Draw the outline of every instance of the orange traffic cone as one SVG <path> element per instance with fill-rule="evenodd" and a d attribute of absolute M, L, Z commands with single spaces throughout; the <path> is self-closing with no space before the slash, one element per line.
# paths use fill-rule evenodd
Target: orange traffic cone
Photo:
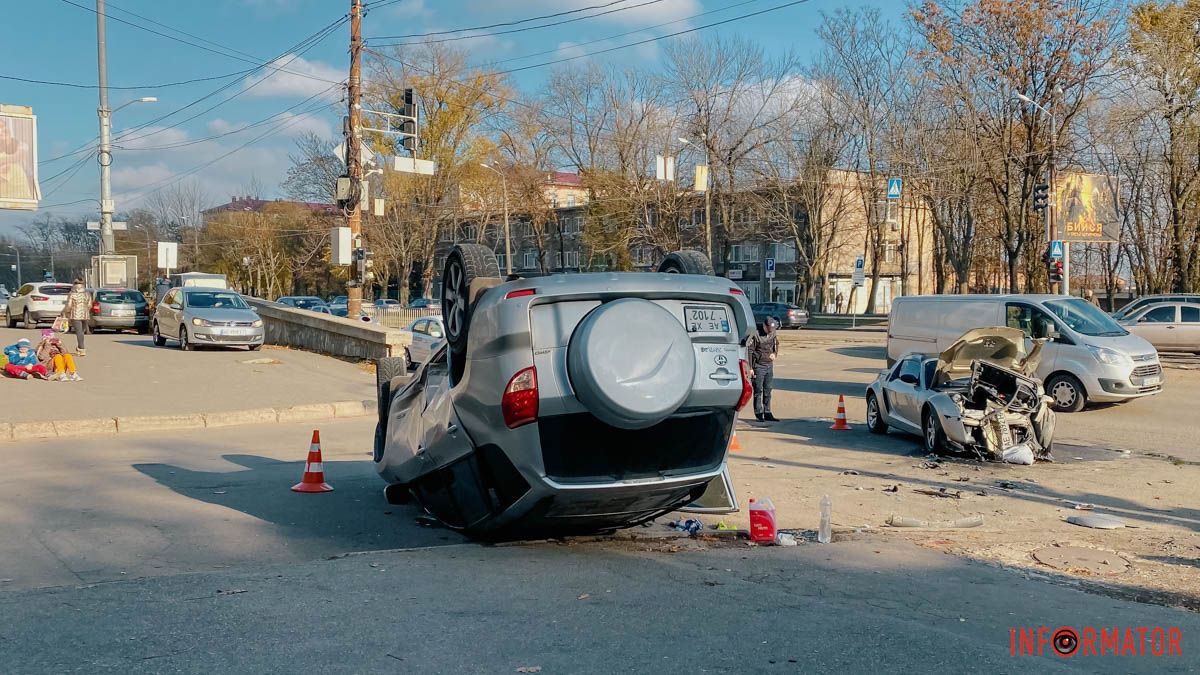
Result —
<path fill-rule="evenodd" d="M 292 492 L 317 493 L 333 491 L 334 488 L 325 482 L 320 444 L 319 430 L 314 430 L 302 481 L 291 488 Z"/>
<path fill-rule="evenodd" d="M 837 410 L 833 424 L 829 429 L 836 430 L 852 430 L 847 422 L 844 397 L 843 395 L 839 395 Z"/>
<path fill-rule="evenodd" d="M 736 432 L 734 432 L 731 437 L 731 440 L 729 446 L 729 451 L 734 452 L 738 452 L 743 449 L 736 437 Z"/>

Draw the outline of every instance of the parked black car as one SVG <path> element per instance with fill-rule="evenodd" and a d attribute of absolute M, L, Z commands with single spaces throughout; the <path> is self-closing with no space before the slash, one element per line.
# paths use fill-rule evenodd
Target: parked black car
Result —
<path fill-rule="evenodd" d="M 87 328 L 90 332 L 99 329 L 124 330 L 134 329 L 140 334 L 147 334 L 150 329 L 149 309 L 147 299 L 140 291 L 133 289 L 89 289 L 93 299 Z"/>
<path fill-rule="evenodd" d="M 807 311 L 794 304 L 784 303 L 760 303 L 751 305 L 755 321 L 760 324 L 768 318 L 774 318 L 778 321 L 781 328 L 798 329 L 809 323 L 809 315 Z"/>

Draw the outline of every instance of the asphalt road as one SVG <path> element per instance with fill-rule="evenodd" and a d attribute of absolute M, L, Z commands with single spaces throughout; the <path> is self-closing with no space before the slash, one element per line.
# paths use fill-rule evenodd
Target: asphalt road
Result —
<path fill-rule="evenodd" d="M 373 375 L 358 365 L 307 352 L 267 347 L 254 353 L 241 348 L 215 349 L 181 352 L 172 341 L 165 347 L 154 347 L 150 337 L 127 333 L 102 333 L 87 336 L 87 357 L 76 358 L 79 372 L 85 379 L 81 382 L 18 381 L 0 377 L 3 404 L 3 421 L 18 422 L 140 415 L 186 414 L 375 398 Z M 24 337 L 36 343 L 41 331 L 0 328 L 0 345 L 7 346 Z M 74 335 L 61 336 L 69 348 L 74 348 Z"/>
<path fill-rule="evenodd" d="M 857 671 L 905 668 L 934 672 L 993 671 L 1185 672 L 1200 665 L 1191 646 L 1182 659 L 1022 657 L 1010 656 L 1010 629 L 1016 626 L 1177 626 L 1188 636 L 1200 635 L 1200 618 L 1191 613 L 1092 594 L 899 542 L 852 536 L 827 546 L 806 543 L 786 550 L 670 538 L 662 525 L 631 531 L 634 536 L 590 542 L 481 546 L 441 529 L 420 526 L 416 506 L 387 506 L 367 454 L 371 421 L 359 418 L 321 425 L 326 473 L 334 493 L 302 496 L 287 489 L 299 479 L 311 429 L 301 424 L 204 430 L 181 435 L 73 442 L 59 440 L 13 445 L 6 457 L 7 486 L 0 493 L 0 646 L 7 672 L 276 672 L 310 669 L 332 672 L 510 672 L 539 665 L 543 672 L 694 672 Z"/>

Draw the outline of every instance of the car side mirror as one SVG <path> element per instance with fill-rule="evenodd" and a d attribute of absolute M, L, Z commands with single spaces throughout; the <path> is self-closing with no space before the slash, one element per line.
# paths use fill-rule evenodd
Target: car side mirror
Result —
<path fill-rule="evenodd" d="M 1059 331 L 1055 328 L 1048 328 L 1045 333 L 1045 338 L 1051 341 L 1056 341 L 1060 339 L 1061 335 Z"/>
<path fill-rule="evenodd" d="M 251 304 L 250 308 L 252 312 L 258 313 L 258 308 L 252 305 Z"/>
<path fill-rule="evenodd" d="M 899 378 L 901 382 L 912 385 L 916 386 L 919 382 L 918 378 L 914 375 L 910 373 L 904 373 Z"/>

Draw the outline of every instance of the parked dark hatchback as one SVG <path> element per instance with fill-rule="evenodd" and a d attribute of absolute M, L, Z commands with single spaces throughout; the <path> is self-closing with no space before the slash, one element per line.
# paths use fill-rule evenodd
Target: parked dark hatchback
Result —
<path fill-rule="evenodd" d="M 139 290 L 127 289 L 89 289 L 93 299 L 87 328 L 91 331 L 99 329 L 124 330 L 134 329 L 141 334 L 149 333 L 149 311 L 146 297 Z"/>
<path fill-rule="evenodd" d="M 762 324 L 767 318 L 774 318 L 778 321 L 781 328 L 799 329 L 809 322 L 809 315 L 807 311 L 793 304 L 785 303 L 760 303 L 751 305 L 756 323 Z"/>

